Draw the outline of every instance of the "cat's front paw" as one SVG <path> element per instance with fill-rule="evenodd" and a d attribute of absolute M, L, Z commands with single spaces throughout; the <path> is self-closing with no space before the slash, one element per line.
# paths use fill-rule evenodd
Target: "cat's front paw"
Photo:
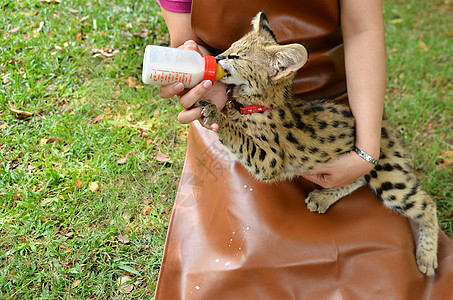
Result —
<path fill-rule="evenodd" d="M 305 200 L 308 209 L 312 212 L 316 212 L 322 214 L 324 214 L 327 210 L 336 200 L 331 193 L 327 190 L 314 190 L 309 194 Z"/>
<path fill-rule="evenodd" d="M 202 108 L 202 115 L 203 125 L 208 128 L 213 124 L 217 123 L 218 124 L 220 122 L 219 117 L 220 112 L 218 110 L 215 104 L 212 103 L 212 101 L 204 99 L 200 99 L 199 101 L 198 99 L 196 106 L 201 106 Z"/>

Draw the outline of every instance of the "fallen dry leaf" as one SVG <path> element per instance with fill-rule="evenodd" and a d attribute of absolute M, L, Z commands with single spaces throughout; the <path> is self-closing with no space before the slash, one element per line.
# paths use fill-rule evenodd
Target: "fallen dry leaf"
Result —
<path fill-rule="evenodd" d="M 35 34 L 39 34 L 41 31 L 45 23 L 44 21 L 41 21 L 38 28 L 35 30 Z"/>
<path fill-rule="evenodd" d="M 130 112 L 126 117 L 125 119 L 130 122 L 132 121 L 132 118 L 133 112 Z"/>
<path fill-rule="evenodd" d="M 166 162 L 170 161 L 171 157 L 170 159 L 170 156 L 160 153 L 158 155 L 157 153 L 156 159 L 157 161 L 162 162 Z"/>
<path fill-rule="evenodd" d="M 3 129 L 5 129 L 9 127 L 9 124 L 5 123 L 4 123 L 0 125 L 0 130 Z"/>
<path fill-rule="evenodd" d="M 76 280 L 71 284 L 71 288 L 75 288 L 79 286 L 81 284 L 81 280 Z"/>
<path fill-rule="evenodd" d="M 127 80 L 129 87 L 135 88 L 137 87 L 137 83 L 136 83 L 134 78 L 132 77 L 128 77 Z"/>
<path fill-rule="evenodd" d="M 35 170 L 33 169 L 39 168 L 33 165 L 29 164 L 27 167 L 27 170 L 30 171 Z"/>
<path fill-rule="evenodd" d="M 427 43 L 422 42 L 424 41 L 419 41 L 418 46 L 420 50 L 424 52 L 428 52 L 429 50 L 429 49 L 426 44 Z"/>
<path fill-rule="evenodd" d="M 74 232 L 70 231 L 70 232 L 63 231 L 61 232 L 60 233 L 60 234 L 66 237 L 70 238 L 74 236 Z"/>
<path fill-rule="evenodd" d="M 120 165 L 125 163 L 128 159 L 127 155 L 126 157 L 123 158 L 118 160 L 117 163 Z"/>
<path fill-rule="evenodd" d="M 44 138 L 40 139 L 40 141 L 39 145 L 42 146 L 43 146 L 50 143 L 54 143 L 58 141 L 58 138 L 54 137 L 50 138 Z"/>
<path fill-rule="evenodd" d="M 153 200 L 152 202 L 152 199 L 148 198 L 146 198 L 143 200 L 143 203 L 144 205 L 148 205 L 152 204 Z"/>
<path fill-rule="evenodd" d="M 126 154 L 126 156 L 118 160 L 117 163 L 120 165 L 126 163 L 126 162 L 132 155 L 133 154 L 130 153 Z"/>
<path fill-rule="evenodd" d="M 145 216 L 149 216 L 150 212 L 153 208 L 151 205 L 147 205 L 143 207 L 142 212 L 142 216 L 147 217 Z"/>
<path fill-rule="evenodd" d="M 91 192 L 96 192 L 98 191 L 100 187 L 99 186 L 96 182 L 90 182 L 89 184 L 89 188 Z"/>
<path fill-rule="evenodd" d="M 39 145 L 42 146 L 46 145 L 47 143 L 48 138 L 47 140 L 47 138 L 43 138 L 41 139 L 40 140 Z"/>
<path fill-rule="evenodd" d="M 8 33 L 14 33 L 20 30 L 20 26 L 16 26 L 18 27 L 15 27 L 9 30 Z"/>
<path fill-rule="evenodd" d="M 148 139 L 146 142 L 146 147 L 150 147 L 148 146 L 154 142 L 152 139 Z"/>
<path fill-rule="evenodd" d="M 111 58 L 115 55 L 119 53 L 120 51 L 117 49 L 108 48 L 104 49 L 105 48 L 101 48 L 99 49 L 92 49 L 92 53 L 94 53 L 93 57 Z"/>
<path fill-rule="evenodd" d="M 34 115 L 33 114 L 33 113 L 17 109 L 15 106 L 10 103 L 9 102 L 8 108 L 14 113 L 15 113 L 16 118 L 20 119 L 21 120 L 29 118 Z"/>
<path fill-rule="evenodd" d="M 105 115 L 106 114 L 103 114 L 99 115 L 94 119 L 93 123 L 99 123 L 102 119 L 103 121 L 103 119 Z"/>
<path fill-rule="evenodd" d="M 74 183 L 75 187 L 77 188 L 81 188 L 83 186 L 83 182 L 79 179 L 76 179 Z"/>
<path fill-rule="evenodd" d="M 131 278 L 129 276 L 125 275 L 126 276 L 120 276 L 122 277 L 118 278 L 119 291 L 122 293 L 128 294 L 133 290 L 134 286 L 131 282 Z"/>
<path fill-rule="evenodd" d="M 127 236 L 121 235 L 118 236 L 118 241 L 123 244 L 128 244 L 130 243 L 130 239 Z"/>
<path fill-rule="evenodd" d="M 147 38 L 148 34 L 149 34 L 149 30 L 146 28 L 142 28 L 140 32 L 133 34 L 134 37 Z"/>
<path fill-rule="evenodd" d="M 77 40 L 82 40 L 82 34 L 83 36 L 82 32 L 78 32 L 75 36 L 74 39 Z"/>
<path fill-rule="evenodd" d="M 453 151 L 446 151 L 444 157 L 439 159 L 440 160 L 436 162 L 436 168 L 451 168 L 451 167 L 453 164 Z"/>

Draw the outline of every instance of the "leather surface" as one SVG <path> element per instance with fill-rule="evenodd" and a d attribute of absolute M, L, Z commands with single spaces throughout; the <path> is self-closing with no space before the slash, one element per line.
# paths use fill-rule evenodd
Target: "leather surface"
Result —
<path fill-rule="evenodd" d="M 378 201 L 366 186 L 337 202 L 323 215 L 310 212 L 304 204 L 305 195 L 315 187 L 309 182 L 298 180 L 269 184 L 257 182 L 222 146 L 215 135 L 195 122 L 191 124 L 186 161 L 168 232 L 163 261 L 156 293 L 156 299 L 355 299 L 453 299 L 453 242 L 440 231 L 439 268 L 434 277 L 426 277 L 419 272 L 414 258 L 415 244 L 410 224 L 407 219 L 387 209 Z"/>

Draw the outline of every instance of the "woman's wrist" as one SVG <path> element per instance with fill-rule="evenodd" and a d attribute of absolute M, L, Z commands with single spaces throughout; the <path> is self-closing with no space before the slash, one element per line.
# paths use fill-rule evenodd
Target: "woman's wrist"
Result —
<path fill-rule="evenodd" d="M 376 158 L 370 155 L 364 151 L 355 146 L 354 145 L 353 151 L 364 160 L 369 163 L 375 165 L 377 165 L 379 160 Z"/>
<path fill-rule="evenodd" d="M 361 150 L 365 152 L 372 157 L 378 159 L 380 154 L 381 127 L 381 122 L 370 122 L 366 124 L 356 124 L 356 141 L 354 146 Z"/>

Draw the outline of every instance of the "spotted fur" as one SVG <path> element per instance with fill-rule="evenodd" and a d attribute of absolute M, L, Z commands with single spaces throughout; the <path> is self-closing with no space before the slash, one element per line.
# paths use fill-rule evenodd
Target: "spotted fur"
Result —
<path fill-rule="evenodd" d="M 291 90 L 291 83 L 295 72 L 307 62 L 307 53 L 304 47 L 298 44 L 278 45 L 265 14 L 261 11 L 252 22 L 254 29 L 218 57 L 218 61 L 228 74 L 222 81 L 227 84 L 231 100 L 244 105 L 253 105 L 258 104 L 272 108 L 263 112 L 250 114 L 242 114 L 230 105 L 226 105 L 226 112 L 221 114 L 210 100 L 200 100 L 198 104 L 203 106 L 204 124 L 208 126 L 213 123 L 219 124 L 218 136 L 221 142 L 260 180 L 269 182 L 293 178 L 316 168 L 341 155 L 352 150 L 355 142 L 354 119 L 348 106 L 334 101 L 324 100 L 304 100 L 296 99 Z M 305 201 L 309 209 L 314 212 L 323 213 L 335 202 L 367 183 L 385 206 L 398 212 L 419 224 L 419 235 L 416 253 L 416 259 L 420 272 L 433 276 L 437 263 L 438 225 L 435 203 L 420 187 L 415 176 L 409 154 L 402 144 L 400 136 L 391 126 L 388 121 L 384 120 L 382 130 L 381 151 L 378 165 L 368 174 L 360 178 L 350 185 L 337 189 L 325 189 L 312 191 Z"/>

